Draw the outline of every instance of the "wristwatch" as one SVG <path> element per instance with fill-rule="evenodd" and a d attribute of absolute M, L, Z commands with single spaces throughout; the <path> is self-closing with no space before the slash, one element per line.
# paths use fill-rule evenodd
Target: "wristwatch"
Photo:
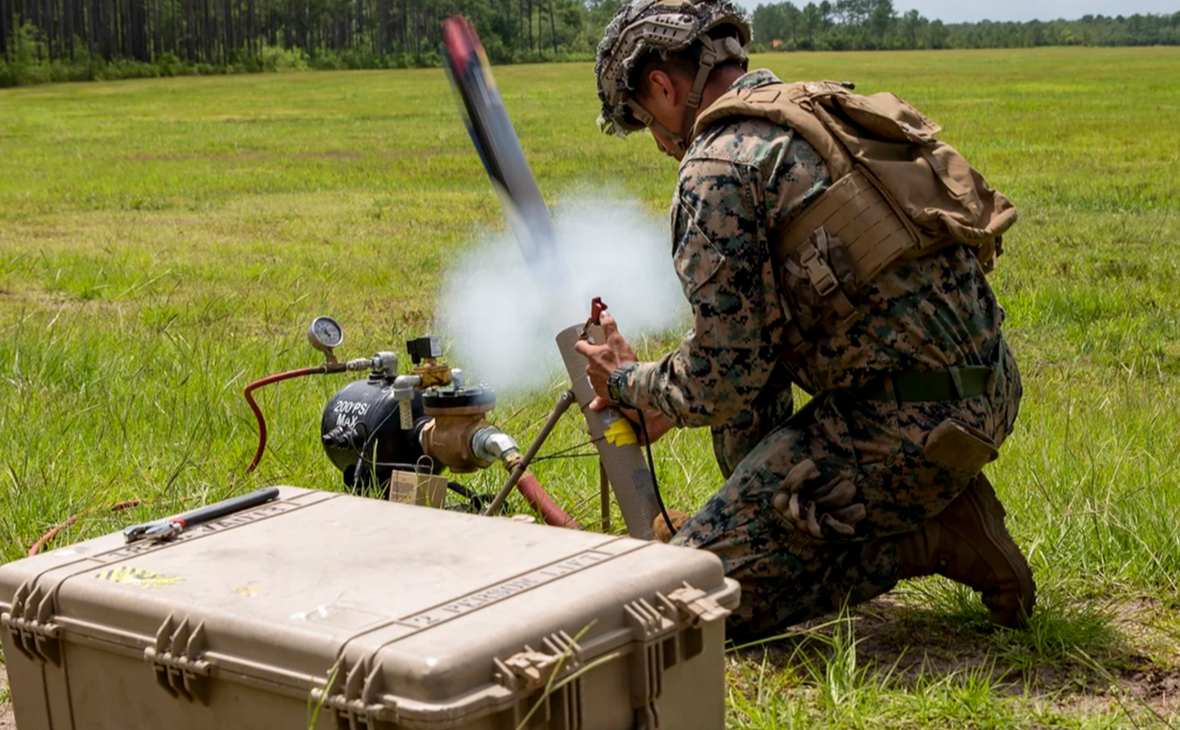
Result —
<path fill-rule="evenodd" d="M 609 395 L 612 401 L 618 404 L 623 405 L 623 400 L 622 394 L 623 388 L 623 381 L 625 377 L 625 372 L 621 367 L 612 372 L 608 378 L 607 386 Z"/>

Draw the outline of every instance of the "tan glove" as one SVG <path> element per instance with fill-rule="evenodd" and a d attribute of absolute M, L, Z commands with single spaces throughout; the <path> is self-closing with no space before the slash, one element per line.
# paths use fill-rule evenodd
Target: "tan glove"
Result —
<path fill-rule="evenodd" d="M 678 510 L 667 510 L 668 516 L 671 520 L 673 529 L 669 530 L 662 514 L 657 516 L 653 522 L 653 530 L 656 539 L 664 543 L 668 543 L 672 538 L 689 520 L 690 516 Z"/>
<path fill-rule="evenodd" d="M 818 479 L 821 475 L 813 460 L 808 459 L 795 466 L 784 479 L 782 488 L 773 497 L 773 508 L 801 531 L 817 539 L 825 539 L 824 526 L 841 535 L 850 536 L 855 534 L 855 525 L 866 517 L 866 509 L 863 503 L 851 503 L 856 494 L 855 484 L 840 475 L 822 485 L 809 487 L 809 483 Z"/>

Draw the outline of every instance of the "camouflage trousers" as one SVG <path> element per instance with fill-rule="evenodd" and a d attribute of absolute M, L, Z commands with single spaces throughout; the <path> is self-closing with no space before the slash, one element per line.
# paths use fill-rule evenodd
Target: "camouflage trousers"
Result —
<path fill-rule="evenodd" d="M 742 459 L 727 457 L 738 466 L 722 487 L 676 535 L 673 544 L 708 550 L 720 556 L 727 575 L 741 583 L 743 600 L 726 625 L 731 638 L 741 643 L 870 599 L 891 589 L 899 579 L 898 538 L 935 516 L 971 482 L 975 474 L 926 459 L 923 445 L 928 434 L 945 419 L 954 418 L 989 435 L 998 446 L 1013 429 L 1022 390 L 1015 362 L 1004 347 L 1003 363 L 990 393 L 958 401 L 900 403 L 857 400 L 842 392 L 822 393 L 756 444 Z M 773 508 L 780 490 L 806 501 L 807 491 L 838 482 L 851 482 L 856 492 L 842 504 L 864 504 L 863 514 L 849 536 L 824 526 L 818 538 Z M 806 460 L 813 460 L 819 475 L 801 484 L 787 475 Z"/>

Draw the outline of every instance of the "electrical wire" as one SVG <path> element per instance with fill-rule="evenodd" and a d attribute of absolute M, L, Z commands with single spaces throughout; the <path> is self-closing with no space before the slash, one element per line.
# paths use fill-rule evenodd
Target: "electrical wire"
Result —
<path fill-rule="evenodd" d="M 568 454 L 558 454 L 535 457 L 532 461 L 533 464 L 541 461 L 582 458 L 601 458 L 601 454 L 594 452 L 582 452 L 584 453 Z"/>
<path fill-rule="evenodd" d="M 539 457 L 534 457 L 531 461 L 533 462 L 545 460 L 551 460 L 563 458 L 578 458 L 599 455 L 595 452 L 569 455 L 569 453 L 581 448 L 598 443 L 605 440 L 605 436 L 586 441 L 557 451 L 547 455 Z"/>
<path fill-rule="evenodd" d="M 484 505 L 490 502 L 494 495 L 488 494 L 479 494 L 459 483 L 452 481 L 448 481 L 447 488 L 465 498 L 468 502 L 468 506 L 474 513 L 478 513 L 482 512 Z M 505 514 L 507 509 L 506 505 L 501 508 L 501 514 Z"/>
<path fill-rule="evenodd" d="M 653 460 L 651 442 L 649 438 L 644 415 L 642 409 L 635 409 L 638 414 L 645 444 L 648 464 L 652 476 L 653 488 L 660 511 L 665 521 L 665 524 L 670 533 L 676 534 L 671 520 L 665 507 L 659 487 Z"/>
<path fill-rule="evenodd" d="M 101 507 L 94 507 L 72 516 L 56 525 L 39 538 L 30 548 L 27 553 L 28 558 L 38 554 L 61 530 L 73 525 L 82 517 L 105 510 L 113 512 L 136 507 L 142 503 L 138 498 L 116 503 L 105 508 Z"/>
<path fill-rule="evenodd" d="M 362 446 L 359 450 L 353 445 L 353 450 L 360 459 L 358 466 L 390 467 L 397 468 L 405 465 L 400 465 L 393 463 L 385 463 L 370 459 L 366 455 L 377 436 L 388 421 L 395 415 L 400 415 L 400 404 L 395 404 L 394 408 L 368 433 Z M 368 432 L 368 425 L 362 421 L 358 425 L 364 427 Z M 419 473 L 417 464 L 413 470 Z"/>

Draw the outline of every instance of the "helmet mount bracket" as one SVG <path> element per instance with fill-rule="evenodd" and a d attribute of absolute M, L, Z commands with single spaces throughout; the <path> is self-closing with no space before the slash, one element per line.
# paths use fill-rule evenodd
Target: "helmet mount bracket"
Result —
<path fill-rule="evenodd" d="M 602 109 L 599 124 L 602 131 L 621 136 L 647 128 L 671 140 L 682 154 L 686 151 L 710 74 L 718 66 L 730 60 L 741 62 L 744 68 L 748 59 L 743 48 L 750 40 L 751 34 L 748 14 L 732 0 L 624 0 L 624 4 L 608 25 L 598 49 L 595 72 Z M 695 43 L 700 47 L 695 59 L 696 72 L 689 95 L 685 100 L 684 121 L 678 134 L 670 134 L 664 126 L 657 124 L 634 97 L 636 87 L 634 75 L 651 52 L 665 57 L 692 49 Z"/>

